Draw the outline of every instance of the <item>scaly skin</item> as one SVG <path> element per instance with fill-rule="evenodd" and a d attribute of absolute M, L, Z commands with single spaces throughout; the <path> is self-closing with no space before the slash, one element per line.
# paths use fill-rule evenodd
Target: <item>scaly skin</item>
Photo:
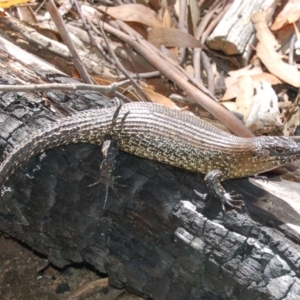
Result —
<path fill-rule="evenodd" d="M 171 109 L 158 104 L 137 102 L 115 107 L 84 111 L 51 124 L 31 135 L 9 153 L 5 157 L 0 166 L 0 185 L 3 185 L 10 175 L 25 161 L 37 154 L 53 147 L 80 142 L 101 145 L 106 136 L 111 136 L 117 144 L 119 149 L 134 155 L 157 161 L 194 172 L 206 173 L 206 181 L 210 192 L 224 203 L 234 207 L 240 203 L 236 196 L 227 194 L 219 182 L 227 179 L 251 176 L 277 167 L 300 158 L 300 146 L 290 137 L 272 137 L 266 136 L 250 138 L 240 138 L 223 131 L 203 121 L 192 114 Z"/>

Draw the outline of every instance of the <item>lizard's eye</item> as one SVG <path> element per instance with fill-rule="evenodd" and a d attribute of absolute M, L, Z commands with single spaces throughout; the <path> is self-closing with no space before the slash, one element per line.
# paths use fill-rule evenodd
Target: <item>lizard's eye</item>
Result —
<path fill-rule="evenodd" d="M 278 154 L 284 154 L 285 153 L 285 149 L 279 147 L 275 147 L 274 150 L 275 153 Z"/>

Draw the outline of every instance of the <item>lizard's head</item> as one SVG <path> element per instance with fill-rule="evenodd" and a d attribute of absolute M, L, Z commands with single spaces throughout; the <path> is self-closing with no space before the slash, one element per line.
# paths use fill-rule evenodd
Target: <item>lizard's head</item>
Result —
<path fill-rule="evenodd" d="M 255 145 L 254 150 L 252 154 L 252 162 L 262 171 L 258 171 L 257 173 L 270 170 L 276 167 L 295 160 L 300 159 L 300 145 L 295 142 L 295 140 L 289 137 L 281 136 L 283 137 L 266 136 L 263 136 L 255 138 Z"/>

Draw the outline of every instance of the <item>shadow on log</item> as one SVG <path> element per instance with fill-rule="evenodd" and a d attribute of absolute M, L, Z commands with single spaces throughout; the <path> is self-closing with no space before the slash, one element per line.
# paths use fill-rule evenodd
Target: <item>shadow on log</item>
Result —
<path fill-rule="evenodd" d="M 203 182 L 203 175 L 191 173 L 123 153 L 119 155 L 114 175 L 116 179 L 115 190 L 110 189 L 105 207 L 105 187 L 101 184 L 91 185 L 100 178 L 99 167 L 102 161 L 101 148 L 90 145 L 78 144 L 52 149 L 35 157 L 25 164 L 10 178 L 2 192 L 0 204 L 0 230 L 21 240 L 37 251 L 47 256 L 48 260 L 60 268 L 71 263 L 87 261 L 102 273 L 107 273 L 112 286 L 122 288 L 151 299 L 295 299 L 300 296 L 300 282 L 299 278 L 300 260 L 299 234 L 285 225 L 281 219 L 259 204 L 260 198 L 284 205 L 293 216 L 294 225 L 300 226 L 296 212 L 284 202 L 249 183 L 248 179 L 227 181 L 226 190 L 234 189 L 244 195 L 248 212 L 240 213 L 233 210 L 223 214 L 219 203 L 215 200 L 205 203 L 194 192 L 194 188 L 202 193 L 206 192 Z M 1 93 L 0 104 L 1 110 L 0 155 L 15 145 L 27 135 L 41 126 L 58 118 L 62 113 L 101 106 L 109 100 L 96 93 L 78 92 L 66 93 L 53 91 L 46 94 L 47 101 L 41 101 L 40 94 L 21 94 Z M 18 84 L 18 72 L 10 66 L 16 58 L 8 54 L 2 44 L 0 48 L 1 81 L 8 84 Z M 43 82 L 51 75 L 58 82 L 64 77 L 49 69 L 42 71 L 38 59 L 30 56 L 40 66 L 38 70 L 28 65 L 27 73 L 34 72 Z M 12 72 L 4 72 L 5 68 Z"/>

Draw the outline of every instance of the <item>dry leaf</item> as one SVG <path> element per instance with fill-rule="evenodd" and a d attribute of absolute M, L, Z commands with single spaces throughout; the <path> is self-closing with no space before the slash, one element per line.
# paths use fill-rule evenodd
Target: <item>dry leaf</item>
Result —
<path fill-rule="evenodd" d="M 272 74 L 264 72 L 262 72 L 262 73 L 249 76 L 252 78 L 254 88 L 255 87 L 260 86 L 262 81 L 267 82 L 272 85 L 281 84 L 282 82 L 279 78 Z M 232 81 L 230 86 L 227 89 L 221 100 L 222 101 L 227 101 L 231 99 L 236 98 L 239 90 L 237 82 L 237 78 L 235 78 L 235 82 Z M 226 82 L 227 77 L 224 81 Z"/>
<path fill-rule="evenodd" d="M 230 111 L 235 112 L 236 110 L 236 103 L 232 101 L 227 101 L 229 102 L 225 102 L 221 104 L 228 109 Z"/>
<path fill-rule="evenodd" d="M 170 28 L 174 26 L 172 18 L 168 9 L 165 9 L 163 15 L 163 20 L 162 24 L 164 28 L 165 27 Z"/>
<path fill-rule="evenodd" d="M 158 15 L 152 10 L 149 8 L 143 5 L 139 4 L 126 4 L 120 6 L 112 7 L 98 6 L 97 8 L 103 12 L 111 16 L 116 19 L 122 20 L 128 22 L 137 22 L 152 27 L 160 27 L 162 26 L 162 22 Z"/>
<path fill-rule="evenodd" d="M 264 64 L 271 73 L 275 75 L 282 80 L 296 87 L 300 87 L 300 74 L 296 66 L 290 65 L 281 60 L 281 55 L 274 50 L 277 44 L 275 39 L 267 25 L 266 18 L 266 12 L 262 11 L 254 14 L 251 17 L 252 21 L 257 32 L 256 35 L 259 42 L 256 47 L 256 53 L 259 58 Z"/>
<path fill-rule="evenodd" d="M 272 85 L 282 84 L 282 82 L 279 78 L 274 75 L 269 73 L 263 72 L 263 73 L 251 76 L 254 82 L 262 82 L 262 81 L 270 83 Z M 256 86 L 256 84 L 253 85 Z"/>
<path fill-rule="evenodd" d="M 149 0 L 149 3 L 151 6 L 152 7 L 156 10 L 154 11 L 158 11 L 159 10 L 161 5 L 161 1 L 159 0 Z"/>
<path fill-rule="evenodd" d="M 242 76 L 251 76 L 262 73 L 262 70 L 260 66 L 254 66 L 251 64 L 243 68 L 228 72 L 228 74 L 229 76 L 225 78 L 225 85 L 227 88 L 227 89 L 231 87 L 231 86 L 235 84 L 236 85 L 238 78 Z"/>
<path fill-rule="evenodd" d="M 193 48 L 197 47 L 201 47 L 201 43 L 191 35 L 180 30 L 175 28 L 158 28 L 156 27 L 149 31 L 148 36 L 148 41 L 157 46 L 163 45 L 167 47 L 189 47 Z"/>
<path fill-rule="evenodd" d="M 198 25 L 200 20 L 201 13 L 200 6 L 198 2 L 198 0 L 190 0 L 189 3 L 190 7 L 190 11 L 189 11 L 194 35 L 196 34 Z"/>
<path fill-rule="evenodd" d="M 297 21 L 300 17 L 300 1 L 298 0 L 289 0 L 285 5 L 281 12 L 278 14 L 272 26 L 271 25 L 271 30 L 277 30 L 283 27 L 284 25 L 293 23 Z"/>
<path fill-rule="evenodd" d="M 32 7 L 28 6 L 17 6 L 16 8 L 16 12 L 19 19 L 22 21 L 29 23 L 33 23 L 33 24 L 37 23 L 37 20 L 36 15 L 33 10 Z"/>
<path fill-rule="evenodd" d="M 179 110 L 181 109 L 172 101 L 168 98 L 164 96 L 161 94 L 155 92 L 149 89 L 147 89 L 143 88 L 143 90 L 150 99 L 151 101 L 155 103 L 159 103 L 170 108 L 176 109 Z"/>
<path fill-rule="evenodd" d="M 242 114 L 243 114 L 244 118 L 244 122 L 247 118 L 251 110 L 253 103 L 253 94 L 254 96 L 253 82 L 251 76 L 240 76 L 237 83 L 238 85 L 238 94 L 236 100 L 237 107 L 237 111 Z"/>

